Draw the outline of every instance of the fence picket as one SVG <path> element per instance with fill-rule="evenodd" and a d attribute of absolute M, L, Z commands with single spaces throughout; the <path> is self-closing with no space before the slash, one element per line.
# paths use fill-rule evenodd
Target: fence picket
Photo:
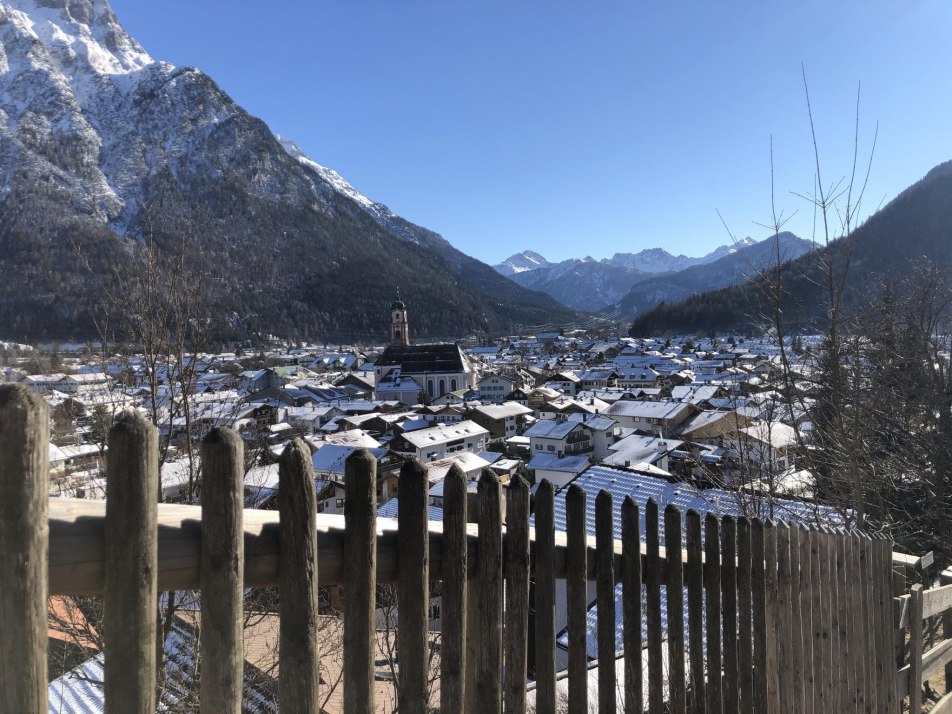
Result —
<path fill-rule="evenodd" d="M 824 660 L 823 655 L 824 647 L 822 611 L 823 607 L 824 584 L 822 576 L 822 553 L 819 529 L 810 529 L 809 534 L 811 556 L 810 560 L 812 591 L 811 613 L 812 635 L 812 649 L 813 653 L 812 666 L 814 674 L 813 691 L 813 708 L 816 713 L 828 711 L 824 685 Z"/>
<path fill-rule="evenodd" d="M 690 709 L 695 714 L 705 714 L 705 681 L 703 639 L 704 616 L 703 611 L 703 552 L 700 514 L 694 510 L 689 510 L 686 515 L 686 526 L 688 566 L 686 576 L 688 603 L 688 649 L 690 665 Z"/>
<path fill-rule="evenodd" d="M 794 714 L 796 702 L 793 661 L 792 642 L 792 607 L 791 598 L 790 527 L 785 522 L 779 522 L 776 527 L 778 607 L 779 632 L 778 633 L 781 703 L 783 711 L 788 714 Z"/>
<path fill-rule="evenodd" d="M 796 525 L 790 525 L 790 562 L 791 644 L 790 648 L 791 658 L 791 666 L 793 673 L 795 708 L 798 713 L 804 710 L 806 672 L 803 657 L 802 619 L 802 609 L 799 605 L 801 595 L 800 586 L 801 576 L 800 549 L 801 541 L 805 536 L 804 532 Z"/>
<path fill-rule="evenodd" d="M 244 498 L 244 445 L 237 433 L 228 428 L 214 428 L 207 434 L 201 445 L 202 485 L 201 587 L 200 592 L 201 611 L 200 650 L 201 656 L 200 705 L 202 712 L 229 712 L 236 714 L 241 711 L 244 661 L 243 640 Z"/>
<path fill-rule="evenodd" d="M 281 711 L 304 714 L 319 708 L 319 656 L 317 636 L 319 608 L 318 597 L 318 553 L 316 531 L 316 500 L 310 449 L 301 439 L 295 439 L 285 449 L 279 461 L 280 562 L 279 569 L 280 614 L 279 671 L 279 694 Z"/>
<path fill-rule="evenodd" d="M 666 563 L 666 589 L 668 676 L 669 704 L 668 711 L 672 714 L 683 714 L 686 710 L 685 673 L 684 598 L 682 551 L 682 524 L 681 513 L 676 507 L 669 505 L 664 510 L 664 524 Z"/>
<path fill-rule="evenodd" d="M 781 711 L 780 695 L 781 697 L 779 650 L 778 640 L 780 631 L 779 594 L 777 558 L 777 527 L 769 520 L 765 525 L 765 617 L 766 621 L 765 634 L 767 713 L 776 714 Z"/>
<path fill-rule="evenodd" d="M 445 714 L 453 714 L 463 710 L 465 699 L 466 647 L 467 541 L 467 481 L 465 473 L 454 463 L 444 480 L 443 510 L 442 607 L 441 682 L 440 687 L 441 711 Z"/>
<path fill-rule="evenodd" d="M 429 486 L 426 467 L 413 458 L 401 466 L 399 479 L 398 538 L 398 575 L 397 590 L 399 623 L 396 629 L 399 685 L 399 711 L 409 714 L 422 714 L 428 709 L 429 651 L 428 643 L 429 605 L 429 543 L 427 498 Z"/>
<path fill-rule="evenodd" d="M 506 592 L 505 625 L 505 662 L 504 711 L 509 712 L 526 712 L 527 657 L 529 612 L 529 568 L 530 564 L 529 543 L 529 486 L 521 476 L 516 476 L 507 486 L 506 531 L 504 558 L 504 571 Z"/>
<path fill-rule="evenodd" d="M 875 592 L 875 586 L 873 582 L 876 571 L 873 555 L 872 541 L 867 535 L 861 538 L 862 555 L 865 559 L 866 567 L 863 581 L 865 585 L 863 603 L 863 611 L 865 619 L 863 651 L 867 661 L 866 668 L 868 673 L 867 686 L 867 705 L 871 711 L 881 711 L 881 704 L 879 694 L 880 680 L 877 673 L 875 643 L 876 621 L 873 603 Z"/>
<path fill-rule="evenodd" d="M 0 502 L 0 566 L 4 581 L 0 594 L 0 671 L 0 712 L 45 712 L 47 708 L 47 610 L 49 531 L 48 527 L 49 423 L 47 402 L 23 385 L 1 385 L 0 390 L 0 493 L 4 494 Z"/>
<path fill-rule="evenodd" d="M 554 533 L 554 490 L 550 481 L 543 480 L 536 491 L 535 498 L 535 581 L 536 709 L 539 714 L 556 714 L 555 612 L 555 585 L 553 565 L 555 548 Z"/>
<path fill-rule="evenodd" d="M 156 428 L 138 413 L 126 412 L 117 418 L 108 436 L 105 538 L 103 625 L 104 646 L 109 655 L 105 660 L 104 695 L 106 711 L 150 713 L 155 711 L 157 600 L 157 540 L 158 438 Z"/>
<path fill-rule="evenodd" d="M 488 711 L 500 711 L 502 706 L 501 688 L 502 652 L 502 601 L 503 595 L 502 562 L 501 486 L 497 476 L 487 469 L 480 478 L 478 484 L 478 510 L 479 540 L 478 545 L 476 595 L 474 605 L 478 627 L 475 633 L 476 645 L 474 700 Z"/>
<path fill-rule="evenodd" d="M 658 503 L 651 498 L 646 504 L 645 514 L 646 556 L 644 578 L 646 589 L 646 598 L 648 666 L 648 714 L 661 714 L 664 708 L 663 649 L 661 606 L 661 565 L 659 553 L 660 541 Z"/>
<path fill-rule="evenodd" d="M 586 714 L 588 710 L 587 685 L 587 623 L 586 619 L 587 601 L 586 509 L 586 494 L 578 485 L 572 484 L 568 489 L 565 501 L 566 515 L 567 545 L 566 564 L 568 651 L 568 714 Z"/>
<path fill-rule="evenodd" d="M 836 553 L 835 571 L 837 578 L 837 597 L 836 601 L 837 613 L 838 663 L 838 710 L 845 712 L 850 711 L 852 694 L 854 687 L 852 679 L 853 673 L 850 666 L 851 646 L 849 639 L 848 585 L 847 576 L 847 553 L 848 539 L 845 535 L 833 534 Z"/>
<path fill-rule="evenodd" d="M 725 712 L 736 712 L 739 708 L 738 683 L 739 678 L 738 671 L 737 597 L 736 587 L 737 583 L 736 560 L 736 521 L 730 515 L 721 519 L 721 572 L 723 667 L 723 707 Z"/>
<path fill-rule="evenodd" d="M 611 493 L 602 489 L 596 496 L 595 514 L 597 560 L 596 567 L 598 668 L 598 710 L 600 714 L 614 714 L 616 709 L 615 642 L 615 584 L 614 561 L 613 507 Z"/>
<path fill-rule="evenodd" d="M 799 597 L 801 605 L 801 633 L 802 657 L 804 674 L 803 681 L 803 697 L 802 704 L 804 714 L 814 714 L 814 690 L 816 675 L 813 657 L 813 612 L 812 608 L 813 596 L 811 536 L 809 528 L 804 528 L 801 532 L 799 542 L 799 553 L 800 557 L 799 566 Z"/>
<path fill-rule="evenodd" d="M 376 459 L 367 449 L 360 449 L 349 456 L 345 463 L 345 526 L 347 534 L 344 544 L 344 672 L 344 707 L 349 711 L 374 711 L 375 614 L 376 609 Z"/>
<path fill-rule="evenodd" d="M 751 532 L 750 520 L 741 517 L 737 522 L 737 585 L 738 633 L 739 711 L 745 714 L 755 714 L 754 691 L 752 613 L 753 606 L 752 587 Z"/>
<path fill-rule="evenodd" d="M 642 578 L 641 537 L 638 506 L 629 495 L 623 502 L 621 511 L 622 529 L 623 564 L 622 568 L 624 660 L 625 678 L 625 714 L 642 714 L 643 708 L 642 608 Z"/>
<path fill-rule="evenodd" d="M 708 514 L 705 518 L 705 556 L 704 579 L 705 598 L 707 670 L 708 674 L 706 695 L 706 709 L 711 714 L 716 714 L 723 711 L 721 642 L 720 536 L 719 521 L 714 515 Z"/>
<path fill-rule="evenodd" d="M 751 525 L 751 582 L 753 645 L 754 684 L 753 688 L 754 710 L 757 714 L 768 711 L 767 690 L 768 669 L 766 648 L 767 642 L 765 550 L 765 532 L 763 520 L 755 519 Z"/>

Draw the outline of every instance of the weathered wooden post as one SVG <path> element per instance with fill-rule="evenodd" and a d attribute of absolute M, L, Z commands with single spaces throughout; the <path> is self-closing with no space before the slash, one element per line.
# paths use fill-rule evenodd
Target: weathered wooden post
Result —
<path fill-rule="evenodd" d="M 504 547 L 504 572 L 506 592 L 505 625 L 505 667 L 504 708 L 506 712 L 526 712 L 526 692 L 529 612 L 529 576 L 530 558 L 529 535 L 529 486 L 521 476 L 517 476 L 507 487 L 506 536 Z"/>
<path fill-rule="evenodd" d="M 597 561 L 596 566 L 597 600 L 598 613 L 597 624 L 598 662 L 598 709 L 601 714 L 615 713 L 616 709 L 616 680 L 615 671 L 616 649 L 615 626 L 615 591 L 613 506 L 611 494 L 602 489 L 596 496 L 595 508 Z"/>
<path fill-rule="evenodd" d="M 543 480 L 536 491 L 535 502 L 535 569 L 536 679 L 536 709 L 539 714 L 556 714 L 555 610 L 555 590 L 554 567 L 555 548 L 554 531 L 554 490 L 550 481 Z"/>
<path fill-rule="evenodd" d="M 625 680 L 625 714 L 640 714 L 643 709 L 642 609 L 642 570 L 641 537 L 638 506 L 631 496 L 626 496 L 621 509 L 623 553 L 622 563 L 623 625 Z"/>
<path fill-rule="evenodd" d="M 705 679 L 703 615 L 703 557 L 702 530 L 700 514 L 694 510 L 689 510 L 685 517 L 687 556 L 686 582 L 688 601 L 688 648 L 690 664 L 690 675 L 691 711 L 701 713 L 705 712 Z"/>
<path fill-rule="evenodd" d="M 664 530 L 666 561 L 666 597 L 668 636 L 667 640 L 668 660 L 668 709 L 671 714 L 682 714 L 686 711 L 687 699 L 685 688 L 685 644 L 684 621 L 684 593 L 682 551 L 682 519 L 680 511 L 672 505 L 667 505 L 664 511 Z"/>
<path fill-rule="evenodd" d="M 45 712 L 47 708 L 47 568 L 49 533 L 48 529 L 49 429 L 48 407 L 45 401 L 22 385 L 1 385 L 0 390 L 0 547 L 0 633 L 0 710 L 7 712 Z"/>
<path fill-rule="evenodd" d="M 568 647 L 568 714 L 582 714 L 588 711 L 587 654 L 587 628 L 586 624 L 587 590 L 586 495 L 578 485 L 572 484 L 568 489 L 565 500 L 567 540 L 566 570 Z"/>
<path fill-rule="evenodd" d="M 428 486 L 427 469 L 417 459 L 403 463 L 400 472 L 398 523 L 398 603 L 399 623 L 397 629 L 397 650 L 399 662 L 399 711 L 409 714 L 422 714 L 428 710 L 427 684 L 428 680 L 428 609 L 429 577 Z"/>
<path fill-rule="evenodd" d="M 239 436 L 232 429 L 216 428 L 209 432 L 203 441 L 201 449 L 202 472 L 201 600 L 201 658 L 200 701 L 201 711 L 237 714 L 241 711 L 244 661 L 243 647 L 244 545 L 243 510 L 244 446 Z"/>
<path fill-rule="evenodd" d="M 344 578 L 345 592 L 344 615 L 344 705 L 347 712 L 374 712 L 374 689 L 376 573 L 376 459 L 368 450 L 362 449 L 353 453 L 345 462 L 345 526 L 347 535 L 344 547 Z"/>
<path fill-rule="evenodd" d="M 443 558 L 442 616 L 441 687 L 441 711 L 445 714 L 453 714 L 464 710 L 465 692 L 467 617 L 467 561 L 468 557 L 467 534 L 467 492 L 466 475 L 455 463 L 445 477 L 444 488 Z"/>
<path fill-rule="evenodd" d="M 106 712 L 153 714 L 156 710 L 157 550 L 158 441 L 156 428 L 138 413 L 126 412 L 117 417 L 108 437 L 106 514 L 105 521 L 104 605 L 103 631 L 105 650 L 104 696 Z"/>
<path fill-rule="evenodd" d="M 280 632 L 279 655 L 279 697 L 281 711 L 299 714 L 320 710 L 319 692 L 318 609 L 318 553 L 316 531 L 316 496 L 309 449 L 302 440 L 296 439 L 285 448 L 279 462 L 279 546 Z"/>
<path fill-rule="evenodd" d="M 501 488 L 497 475 L 485 470 L 478 483 L 478 522 L 479 530 L 476 590 L 476 601 L 470 605 L 474 607 L 479 630 L 475 631 L 476 651 L 474 693 L 474 700 L 477 710 L 501 711 L 502 705 L 502 614 L 503 604 L 501 506 Z"/>

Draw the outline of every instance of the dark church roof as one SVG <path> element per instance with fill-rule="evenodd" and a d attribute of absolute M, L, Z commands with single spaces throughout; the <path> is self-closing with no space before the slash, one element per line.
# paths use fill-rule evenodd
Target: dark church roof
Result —
<path fill-rule="evenodd" d="M 401 310 L 405 310 L 406 306 L 404 302 L 398 299 L 392 303 L 391 310 L 395 310 L 397 309 Z"/>
<path fill-rule="evenodd" d="M 440 372 L 453 373 L 466 371 L 466 363 L 464 355 L 456 344 L 434 344 L 436 345 L 388 346 L 376 363 L 375 367 L 401 367 L 402 373 L 407 374 L 416 374 Z"/>

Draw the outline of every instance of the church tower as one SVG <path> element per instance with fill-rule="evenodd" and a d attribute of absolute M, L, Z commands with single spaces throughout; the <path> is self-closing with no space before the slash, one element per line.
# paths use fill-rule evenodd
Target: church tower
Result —
<path fill-rule="evenodd" d="M 409 330 L 407 309 L 405 303 L 400 300 L 398 291 L 397 300 L 394 301 L 391 307 L 391 344 L 399 346 L 409 346 Z"/>

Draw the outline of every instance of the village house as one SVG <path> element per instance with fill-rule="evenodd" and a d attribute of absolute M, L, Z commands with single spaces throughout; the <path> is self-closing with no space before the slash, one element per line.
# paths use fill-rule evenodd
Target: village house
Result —
<path fill-rule="evenodd" d="M 699 409 L 690 403 L 672 402 L 658 402 L 622 400 L 614 403 L 605 410 L 604 414 L 619 422 L 622 426 L 632 428 L 651 433 L 661 433 L 665 436 L 672 434 L 676 428 Z"/>
<path fill-rule="evenodd" d="M 487 429 L 492 439 L 502 439 L 516 434 L 519 418 L 531 414 L 532 410 L 525 406 L 520 405 L 514 402 L 507 402 L 502 404 L 480 405 L 470 410 L 467 414 L 468 418 Z"/>
<path fill-rule="evenodd" d="M 390 448 L 400 454 L 415 458 L 424 463 L 435 461 L 456 452 L 463 451 L 477 453 L 485 448 L 489 431 L 470 420 L 466 420 L 456 424 L 441 424 L 431 427 L 402 433 L 390 442 Z"/>

